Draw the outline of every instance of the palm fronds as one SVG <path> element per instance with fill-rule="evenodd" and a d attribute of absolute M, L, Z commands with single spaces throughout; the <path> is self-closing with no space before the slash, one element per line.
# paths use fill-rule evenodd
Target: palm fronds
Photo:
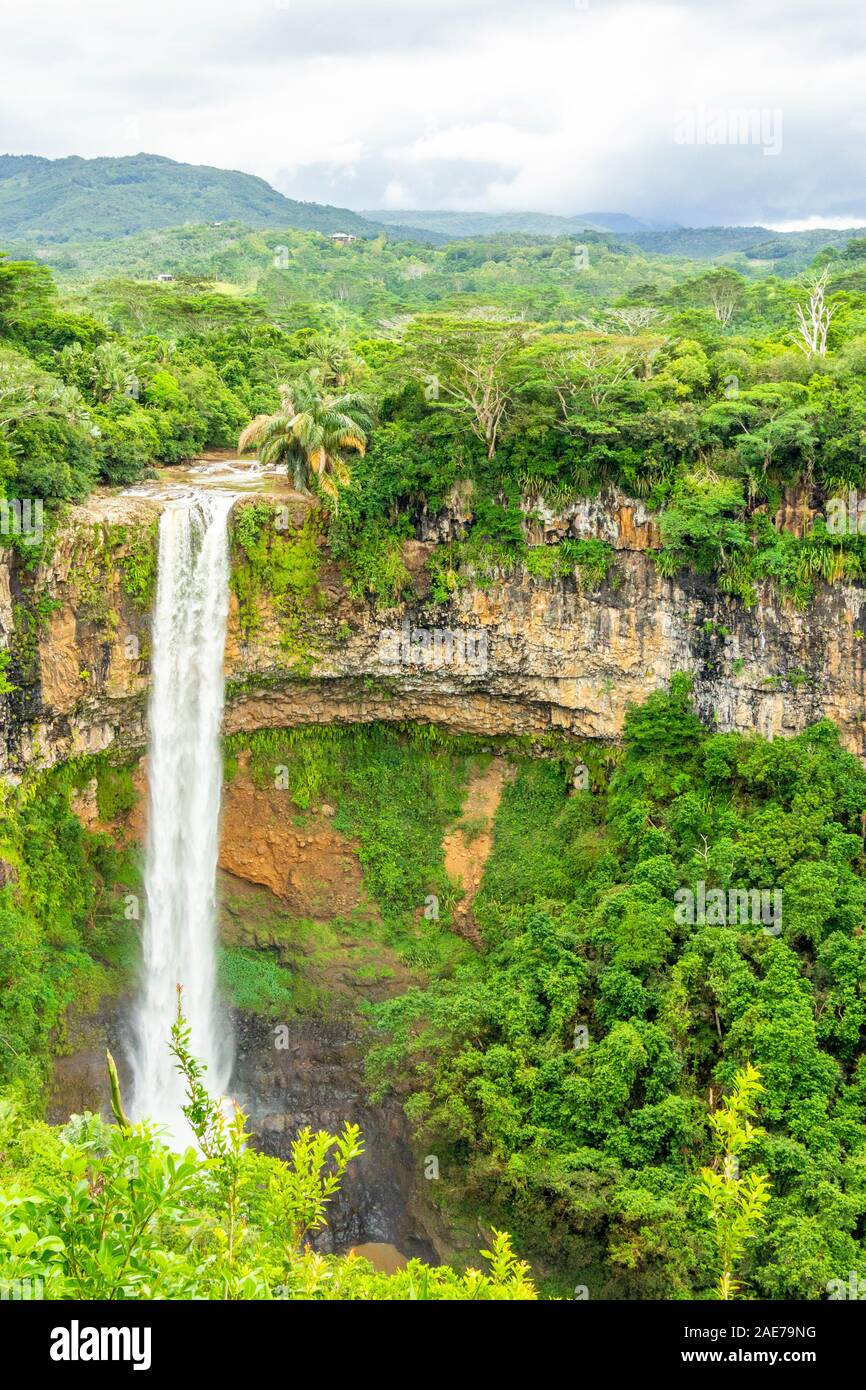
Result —
<path fill-rule="evenodd" d="M 281 409 L 271 415 L 258 415 L 242 432 L 238 441 L 238 452 L 247 453 L 255 449 L 263 463 L 284 463 L 292 467 L 296 488 L 308 492 L 312 482 L 323 496 L 336 505 L 340 489 L 349 486 L 351 475 L 345 452 L 350 451 L 363 456 L 374 420 L 373 403 L 360 392 L 346 392 L 336 397 L 323 389 L 321 373 L 314 371 L 280 387 Z"/>

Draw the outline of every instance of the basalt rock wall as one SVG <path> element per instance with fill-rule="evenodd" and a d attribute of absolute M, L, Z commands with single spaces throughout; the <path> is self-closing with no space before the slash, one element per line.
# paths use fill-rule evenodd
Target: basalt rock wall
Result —
<path fill-rule="evenodd" d="M 232 602 L 226 650 L 226 732 L 309 723 L 428 720 L 456 731 L 484 734 L 560 732 L 608 740 L 619 737 L 628 703 L 641 701 L 680 671 L 692 673 L 699 712 L 721 730 L 790 736 L 825 715 L 837 724 L 849 749 L 866 754 L 866 588 L 852 584 L 820 585 L 807 611 L 780 603 L 767 588 L 751 610 L 718 590 L 710 577 L 660 577 L 651 553 L 658 540 L 653 520 L 640 503 L 612 493 L 557 514 L 535 506 L 527 516 L 529 541 L 546 544 L 566 536 L 604 538 L 614 547 L 614 562 L 600 587 L 586 587 L 575 577 L 545 581 L 518 570 L 459 590 L 449 605 L 431 603 L 425 561 L 435 546 L 453 537 L 460 518 L 427 518 L 404 550 L 407 566 L 416 579 L 416 599 L 384 614 L 349 596 L 336 569 L 325 557 L 302 651 L 286 639 L 285 615 L 264 596 L 252 631 Z M 140 748 L 145 744 L 150 632 L 147 605 L 129 596 L 124 554 L 158 518 L 159 500 L 108 496 L 70 512 L 47 563 L 28 573 L 14 556 L 0 563 L 0 641 L 13 655 L 5 675 L 18 689 L 1 699 L 0 772 L 15 778 L 28 765 L 46 765 L 89 752 Z"/>

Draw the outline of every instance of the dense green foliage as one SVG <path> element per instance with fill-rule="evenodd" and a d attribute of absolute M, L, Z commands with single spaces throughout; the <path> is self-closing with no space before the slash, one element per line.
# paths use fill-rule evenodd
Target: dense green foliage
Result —
<path fill-rule="evenodd" d="M 622 750 L 575 749 L 562 741 L 453 740 L 432 729 L 362 728 L 264 732 L 228 740 L 226 776 L 244 754 L 257 785 L 286 791 L 286 816 L 302 820 L 328 803 L 334 829 L 356 847 L 368 902 L 340 931 L 374 937 L 418 984 L 372 1009 L 371 1087 L 399 1093 L 420 1143 L 440 1160 L 444 1206 L 504 1225 L 558 1294 L 585 1284 L 594 1298 L 822 1297 L 829 1280 L 866 1275 L 866 946 L 866 773 L 826 721 L 787 741 L 718 734 L 701 726 L 682 679 L 629 714 Z M 661 574 L 690 567 L 749 605 L 763 583 L 802 606 L 818 582 L 866 576 L 857 496 L 866 491 L 866 286 L 862 240 L 810 243 L 808 283 L 778 275 L 772 255 L 704 267 L 628 246 L 609 233 L 469 238 L 440 248 L 376 238 L 338 247 L 314 232 L 191 227 L 143 232 L 127 245 L 68 252 L 62 294 L 42 264 L 0 259 L 0 498 L 47 502 L 46 539 L 41 547 L 3 527 L 31 576 L 63 501 L 84 497 L 97 481 L 120 487 L 207 449 L 261 444 L 308 495 L 294 512 L 263 496 L 237 508 L 231 524 L 232 582 L 244 638 L 255 634 L 266 598 L 294 677 L 308 675 L 331 561 L 355 598 L 388 607 L 413 591 L 412 542 L 433 517 L 445 528 L 423 571 L 432 604 L 525 567 L 536 583 L 616 584 L 615 554 L 606 542 L 544 533 L 551 511 L 615 485 L 657 512 Z M 243 1117 L 220 1125 L 185 1058 L 202 1155 L 174 1159 L 150 1132 L 76 1116 L 61 1134 L 32 1119 L 51 1053 L 66 1047 L 71 1022 L 125 983 L 136 940 L 124 905 L 136 868 L 106 834 L 83 828 L 69 801 L 95 777 L 100 821 L 126 813 L 133 797 L 129 768 L 81 762 L 4 790 L 0 818 L 0 1081 L 11 1089 L 0 1160 L 0 1278 L 39 1277 L 56 1293 L 118 1296 L 531 1297 L 525 1273 L 500 1239 L 489 1280 L 412 1267 L 391 1282 L 355 1262 L 320 1260 L 278 1237 L 299 1173 L 242 1150 Z M 480 949 L 452 930 L 459 891 L 444 872 L 443 837 L 460 819 L 468 777 L 497 751 L 518 765 L 500 806 L 473 918 Z M 83 620 L 110 624 L 105 567 L 120 567 L 124 597 L 146 609 L 154 596 L 154 534 L 105 525 L 85 535 L 70 557 Z M 220 981 L 237 1007 L 281 1018 L 322 1002 L 280 954 L 251 949 L 245 939 L 223 950 Z M 782 893 L 782 928 L 677 915 L 683 891 Z M 49 594 L 16 606 L 15 649 L 0 653 L 0 697 L 29 682 Z M 307 1135 L 306 1172 L 320 1174 L 340 1139 Z M 816 513 L 841 496 L 846 526 L 833 530 Z M 573 790 L 576 757 L 590 766 L 590 787 Z M 175 281 L 154 281 L 166 255 Z"/>
<path fill-rule="evenodd" d="M 709 1296 L 718 1271 L 705 1209 L 694 1189 L 696 1169 L 712 1159 L 707 1120 L 737 1069 L 752 1061 L 767 1087 L 761 1105 L 764 1128 L 744 1162 L 768 1173 L 771 1195 L 765 1228 L 748 1245 L 741 1268 L 747 1288 L 761 1298 L 821 1298 L 829 1279 L 865 1270 L 866 1075 L 863 1058 L 866 888 L 861 816 L 866 808 L 866 773 L 825 722 L 791 741 L 708 734 L 694 717 L 684 681 L 633 711 L 627 723 L 625 752 L 608 785 L 570 795 L 569 766 L 553 761 L 527 762 L 504 798 L 475 915 L 484 928 L 485 949 L 442 980 L 376 1007 L 376 1019 L 392 1037 L 372 1055 L 371 1076 L 381 1085 L 395 1084 L 426 1147 L 437 1153 L 459 1199 L 505 1219 L 526 1252 L 603 1298 Z M 781 889 L 784 927 L 778 937 L 755 923 L 678 925 L 673 893 L 702 882 L 711 887 Z"/>
<path fill-rule="evenodd" d="M 340 1136 L 302 1128 L 292 1143 L 288 1162 L 252 1151 L 244 1115 L 236 1106 L 230 1118 L 205 1089 L 202 1065 L 189 1053 L 186 1023 L 180 1016 L 172 1032 L 172 1051 L 187 1084 L 186 1118 L 198 1147 L 177 1155 L 146 1124 L 131 1126 L 124 1113 L 113 1060 L 108 1056 L 115 1124 L 111 1127 L 93 1114 L 73 1115 L 62 1131 L 27 1123 L 11 1104 L 0 1100 L 0 1289 L 6 1298 L 94 1299 L 397 1300 L 532 1300 L 536 1296 L 527 1265 L 514 1257 L 508 1236 L 495 1231 L 486 1272 L 425 1266 L 415 1259 L 393 1277 L 376 1273 L 363 1258 L 317 1255 L 308 1241 L 327 1224 L 327 1207 L 337 1196 L 347 1165 L 364 1150 L 357 1126 L 346 1125 Z"/>
<path fill-rule="evenodd" d="M 130 808 L 133 798 L 129 772 L 101 760 L 83 760 L 40 778 L 19 791 L 0 790 L 0 863 L 4 870 L 0 892 L 0 1085 L 13 1083 L 34 1102 L 53 1053 L 64 1049 L 71 1005 L 80 1013 L 95 1009 L 102 994 L 115 992 L 128 978 L 135 961 L 135 920 L 126 913 L 125 893 L 137 887 L 136 865 L 106 834 L 87 831 L 70 808 L 70 798 L 95 777 L 99 814 L 107 821 Z"/>
<path fill-rule="evenodd" d="M 126 484 L 146 474 L 155 461 L 174 462 L 199 452 L 207 444 L 232 444 L 248 416 L 249 404 L 221 381 L 214 365 L 195 352 L 176 352 L 170 344 L 150 336 L 131 342 L 111 333 L 107 325 L 86 312 L 74 313 L 61 304 L 47 271 L 32 264 L 0 261 L 0 479 L 6 494 L 55 502 L 84 497 L 98 480 Z"/>
<path fill-rule="evenodd" d="M 59 296 L 46 268 L 29 261 L 0 261 L 0 478 L 7 494 L 55 501 L 83 495 L 96 480 L 128 484 L 157 463 L 175 463 L 208 448 L 232 448 L 246 426 L 249 447 L 261 447 L 324 500 L 333 514 L 328 541 L 355 591 L 391 603 L 407 588 L 399 548 L 429 514 L 458 499 L 463 520 L 454 555 L 440 557 L 434 594 L 442 599 L 465 568 L 491 572 L 525 561 L 527 528 L 544 505 L 558 506 L 614 484 L 661 512 L 661 572 L 670 576 L 684 566 L 719 574 L 722 587 L 752 605 L 763 582 L 803 606 L 817 581 L 861 576 L 866 563 L 855 503 L 866 487 L 863 374 L 866 310 L 862 239 L 826 238 L 799 279 L 778 277 L 775 262 L 712 266 L 644 252 L 603 231 L 553 237 L 502 236 L 432 247 L 378 237 L 341 246 L 314 232 L 187 227 L 143 234 L 122 249 L 108 239 L 93 269 L 127 276 L 81 281 L 73 295 Z M 815 512 L 854 493 L 854 522 L 833 530 Z M 174 282 L 156 282 L 159 257 L 168 249 Z"/>
<path fill-rule="evenodd" d="M 714 734 L 698 723 L 684 678 L 629 714 L 624 750 L 573 749 L 553 740 L 541 758 L 506 739 L 498 750 L 517 765 L 494 821 L 493 846 L 472 911 L 484 937 L 478 951 L 451 931 L 458 891 L 443 872 L 443 835 L 460 820 L 468 775 L 490 759 L 476 743 L 417 728 L 312 729 L 233 736 L 228 742 L 226 776 L 232 778 L 242 753 L 257 784 L 286 792 L 286 816 L 300 822 L 329 802 L 334 827 L 356 843 L 370 905 L 341 930 L 380 938 L 412 968 L 419 985 L 371 1007 L 370 1083 L 399 1094 L 424 1152 L 438 1155 L 445 1211 L 471 1211 L 510 1231 L 554 1293 L 585 1284 L 594 1298 L 736 1297 L 823 1298 L 829 1280 L 866 1275 L 866 1076 L 864 1072 L 866 867 L 862 838 L 866 774 L 827 721 L 788 741 Z M 85 832 L 67 808 L 70 790 L 96 776 L 101 819 L 130 809 L 129 773 L 100 762 L 52 776 L 8 802 L 1 858 L 16 871 L 0 894 L 4 956 L 3 1077 L 31 1105 L 51 1047 L 61 1046 L 70 1004 L 85 1012 L 122 980 L 131 955 L 123 870 L 104 837 Z M 233 946 L 223 952 L 221 981 L 237 1006 L 282 1019 L 322 1005 L 299 974 L 265 950 Z M 36 1125 L 8 1153 L 25 1186 L 49 1172 L 59 1202 L 68 1165 L 92 1164 L 116 1143 L 100 1131 L 99 1152 Z M 756 922 L 681 921 L 676 905 L 684 887 L 698 893 L 705 889 L 781 891 L 780 932 Z M 293 1275 L 308 1296 L 376 1297 L 405 1295 L 305 1256 Z M 738 1072 L 756 1066 L 763 1088 L 747 1145 L 723 1127 Z M 167 1209 L 152 1236 L 169 1289 L 191 1288 Z M 271 1239 L 250 1218 L 248 1260 L 259 1270 Z M 192 1193 L 179 1205 L 194 1222 L 212 1200 L 191 1177 Z M 198 1291 L 214 1297 L 227 1271 L 215 1254 Z M 168 1185 L 167 1157 L 148 1139 L 155 1180 Z M 586 790 L 572 790 L 575 757 L 591 768 Z M 235 1296 L 269 1296 L 254 1280 Z"/>

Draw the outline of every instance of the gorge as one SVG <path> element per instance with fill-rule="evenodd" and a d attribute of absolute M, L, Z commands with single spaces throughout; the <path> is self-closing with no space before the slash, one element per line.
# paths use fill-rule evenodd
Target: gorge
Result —
<path fill-rule="evenodd" d="M 721 1359 L 827 1361 L 845 1319 L 831 1316 L 819 1347 L 820 1304 L 866 1289 L 866 230 L 843 225 L 857 196 L 819 197 L 790 91 L 773 94 L 771 48 L 790 60 L 798 6 L 750 44 L 732 107 L 669 122 L 690 0 L 648 25 L 619 25 L 615 4 L 514 8 L 466 3 L 392 25 L 385 6 L 304 17 L 301 3 L 209 12 L 187 54 L 180 10 L 161 26 L 147 67 L 148 11 L 106 16 L 92 44 L 78 6 L 63 44 L 26 40 L 15 90 L 40 105 L 0 172 L 0 603 L 0 1309 L 8 1300 L 88 1304 L 87 1323 L 152 1322 L 155 1373 L 252 1372 L 283 1356 L 287 1310 L 249 1303 L 551 1301 L 613 1361 L 679 1358 L 684 1331 L 727 1331 Z M 676 208 L 554 217 L 538 203 L 552 170 L 575 184 L 562 206 L 623 206 L 659 135 L 658 176 L 711 217 L 729 180 L 748 227 L 680 226 Z M 654 90 L 637 123 L 623 118 L 622 54 Z M 186 140 L 199 164 L 112 147 L 152 139 Z M 411 60 L 436 88 L 420 126 Z M 712 55 L 736 42 L 736 22 L 716 14 Z M 353 199 L 411 209 L 371 219 L 342 206 Z M 777 102 L 772 131 L 748 117 L 756 100 Z M 836 38 L 847 59 L 856 33 L 840 14 Z M 699 44 L 680 68 L 702 89 Z M 619 176 L 598 144 L 628 146 Z M 329 202 L 285 199 L 261 175 L 292 189 Z M 84 97 L 63 92 L 80 58 Z M 513 62 L 477 62 L 513 40 Z M 316 54 L 303 101 L 304 45 Z M 378 81 L 393 58 L 404 78 Z"/>
<path fill-rule="evenodd" d="M 461 1213 L 458 1196 L 478 1181 L 446 1162 L 450 1206 L 444 1211 L 424 1168 L 440 1146 L 414 1137 L 401 1085 L 371 1099 L 381 1021 L 431 975 L 466 969 L 484 948 L 474 898 L 488 921 L 494 895 L 520 894 L 520 855 L 541 855 L 554 897 L 562 892 L 554 862 L 580 878 L 596 862 L 590 821 L 577 835 L 578 859 L 555 826 L 581 809 L 570 783 L 576 768 L 588 767 L 589 799 L 598 805 L 617 760 L 626 713 L 686 671 L 703 720 L 735 735 L 797 735 L 827 715 L 851 751 L 862 752 L 864 590 L 857 584 L 824 585 L 806 611 L 782 604 L 767 590 L 751 610 L 698 576 L 657 574 L 655 520 L 642 502 L 617 491 L 558 512 L 527 503 L 525 527 L 532 548 L 552 554 L 563 538 L 600 542 L 611 555 L 603 576 L 542 576 L 517 568 L 462 585 L 444 605 L 430 590 L 429 574 L 463 523 L 465 493 L 422 521 L 401 549 L 415 596 L 385 611 L 354 596 L 320 540 L 309 543 L 310 503 L 283 486 L 228 464 L 229 475 L 213 484 L 182 471 L 128 493 L 106 491 L 70 511 L 42 568 L 25 578 L 15 558 L 0 586 L 17 690 L 6 696 L 6 776 L 13 783 L 24 766 L 73 779 L 72 809 L 87 831 L 144 854 L 144 877 L 125 883 L 142 902 L 143 992 L 127 966 L 97 1004 L 75 1010 L 54 1068 L 50 1119 L 106 1108 L 102 1050 L 110 1045 L 135 1108 L 174 1129 L 181 1095 L 165 1042 L 178 982 L 212 1088 L 240 1101 L 261 1152 L 287 1158 L 300 1124 L 336 1130 L 346 1117 L 362 1124 L 368 1150 L 352 1167 L 318 1250 L 369 1249 L 375 1258 L 453 1259 L 485 1238 Z M 251 572 L 247 516 L 270 547 L 304 560 L 302 589 L 275 593 L 269 571 Z M 474 661 L 447 660 L 448 649 L 382 639 L 409 630 L 472 634 Z M 627 1278 L 601 1283 L 595 1235 L 567 1245 L 591 1264 L 590 1284 L 628 1298 Z M 38 618 L 30 646 L 21 642 L 24 597 Z M 539 824 L 527 794 L 540 775 L 546 789 Z M 222 759 L 226 770 L 219 827 L 216 812 Z M 425 844 L 412 846 L 422 805 Z M 111 790 L 119 777 L 131 790 L 120 798 Z"/>

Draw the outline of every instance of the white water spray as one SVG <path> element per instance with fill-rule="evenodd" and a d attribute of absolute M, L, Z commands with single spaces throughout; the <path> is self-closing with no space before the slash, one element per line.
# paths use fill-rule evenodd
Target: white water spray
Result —
<path fill-rule="evenodd" d="M 149 713 L 149 824 L 145 874 L 146 903 L 143 933 L 143 977 L 135 1024 L 133 1109 L 136 1119 L 149 1117 L 167 1128 L 171 1137 L 185 1146 L 192 1138 L 180 1109 L 185 1090 L 169 1051 L 169 1033 L 177 1011 L 176 985 L 183 986 L 183 1009 L 191 1028 L 191 1051 L 208 1065 L 205 1081 L 211 1094 L 221 1095 L 228 1086 L 232 1061 L 230 1032 L 217 1007 L 215 885 L 222 772 L 220 736 L 224 696 L 223 666 L 229 585 L 227 522 L 234 494 L 203 491 L 166 505 L 160 520 L 157 591 L 153 625 L 152 685 Z"/>

